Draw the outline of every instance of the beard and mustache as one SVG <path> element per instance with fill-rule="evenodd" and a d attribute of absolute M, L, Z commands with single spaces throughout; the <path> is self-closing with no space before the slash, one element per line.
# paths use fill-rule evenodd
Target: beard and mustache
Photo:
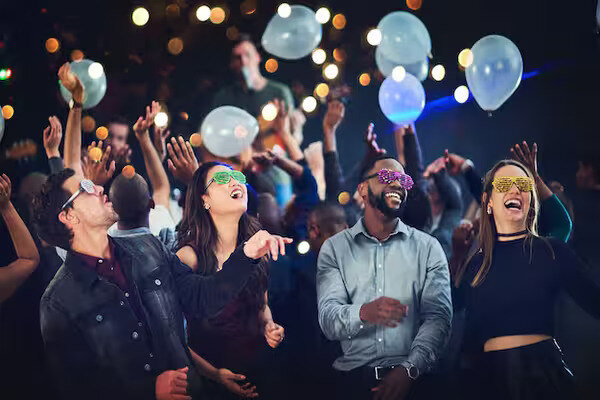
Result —
<path fill-rule="evenodd" d="M 371 206 L 377 209 L 383 213 L 385 217 L 392 218 L 401 218 L 403 214 L 405 209 L 407 196 L 407 192 L 404 188 L 397 191 L 401 194 L 401 202 L 399 208 L 392 208 L 388 206 L 386 202 L 385 197 L 386 192 L 382 191 L 379 196 L 376 196 L 368 185 L 368 201 Z"/>

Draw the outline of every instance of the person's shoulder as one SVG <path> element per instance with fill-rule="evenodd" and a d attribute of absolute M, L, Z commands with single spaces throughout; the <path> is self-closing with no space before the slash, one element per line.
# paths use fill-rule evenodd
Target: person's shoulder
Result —
<path fill-rule="evenodd" d="M 197 269 L 198 259 L 197 255 L 194 249 L 190 245 L 186 245 L 177 250 L 176 255 L 181 262 L 186 265 L 190 267 L 194 271 Z"/>
<path fill-rule="evenodd" d="M 266 86 L 269 90 L 274 92 L 278 92 L 279 95 L 284 96 L 291 96 L 291 89 L 285 84 L 281 82 L 269 79 L 267 81 L 267 86 Z"/>
<path fill-rule="evenodd" d="M 436 238 L 430 234 L 415 228 L 407 225 L 407 232 L 408 232 L 407 236 L 408 240 L 412 240 L 418 244 L 428 247 L 432 247 L 440 246 L 441 250 L 441 246 Z"/>

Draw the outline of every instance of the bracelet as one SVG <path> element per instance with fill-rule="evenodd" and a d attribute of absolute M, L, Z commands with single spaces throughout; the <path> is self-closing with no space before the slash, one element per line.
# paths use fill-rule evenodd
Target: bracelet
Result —
<path fill-rule="evenodd" d="M 462 165 L 461 168 L 461 173 L 464 173 L 469 169 L 474 167 L 474 163 L 469 159 L 466 159 Z"/>
<path fill-rule="evenodd" d="M 83 107 L 83 103 L 78 102 L 73 99 L 71 99 L 69 103 L 70 110 L 71 109 L 75 109 L 79 108 L 82 109 Z"/>

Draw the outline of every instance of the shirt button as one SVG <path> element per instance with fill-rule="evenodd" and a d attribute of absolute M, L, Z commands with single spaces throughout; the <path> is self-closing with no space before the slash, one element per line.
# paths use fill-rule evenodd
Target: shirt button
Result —
<path fill-rule="evenodd" d="M 144 366 L 144 370 L 148 372 L 152 369 L 151 368 L 149 364 L 145 364 Z"/>
<path fill-rule="evenodd" d="M 362 323 L 360 326 L 360 329 L 364 329 L 362 328 L 364 327 Z"/>
<path fill-rule="evenodd" d="M 378 341 L 381 342 L 382 342 L 382 338 L 379 338 Z"/>
<path fill-rule="evenodd" d="M 98 261 L 99 264 L 103 263 L 103 261 L 104 260 L 100 259 Z"/>
<path fill-rule="evenodd" d="M 129 297 L 129 293 L 127 291 L 125 294 L 125 297 Z"/>
<path fill-rule="evenodd" d="M 154 357 L 153 353 L 149 353 L 149 357 L 152 358 Z"/>
<path fill-rule="evenodd" d="M 138 322 L 138 326 L 141 327 L 144 325 L 140 322 Z"/>
<path fill-rule="evenodd" d="M 379 263 L 378 268 L 382 268 L 382 264 L 380 264 Z"/>
<path fill-rule="evenodd" d="M 351 336 L 348 336 L 348 339 L 351 339 Z"/>
<path fill-rule="evenodd" d="M 103 320 L 103 316 L 100 314 L 99 313 L 96 317 L 96 321 L 99 322 L 101 322 Z"/>
<path fill-rule="evenodd" d="M 161 285 L 161 281 L 158 279 L 156 279 L 155 282 L 156 285 L 159 286 Z"/>
<path fill-rule="evenodd" d="M 124 306 L 125 305 L 124 301 L 120 301 L 120 306 Z"/>
<path fill-rule="evenodd" d="M 382 243 L 379 243 L 380 248 L 382 245 Z"/>
<path fill-rule="evenodd" d="M 139 334 L 135 331 L 134 331 L 131 336 L 132 336 L 133 339 L 136 340 L 139 338 Z"/>
<path fill-rule="evenodd" d="M 378 291 L 381 293 L 382 291 L 381 287 Z"/>

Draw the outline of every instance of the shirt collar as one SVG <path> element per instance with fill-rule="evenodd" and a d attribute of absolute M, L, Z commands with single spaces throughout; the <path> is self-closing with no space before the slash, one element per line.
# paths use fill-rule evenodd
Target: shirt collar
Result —
<path fill-rule="evenodd" d="M 373 236 L 369 234 L 364 224 L 364 217 L 361 217 L 357 223 L 350 229 L 350 233 L 353 239 L 354 239 L 361 233 L 368 238 L 372 238 L 376 240 Z M 390 238 L 395 235 L 399 233 L 403 233 L 404 235 L 408 236 L 408 227 L 397 217 L 397 223 L 394 229 L 390 235 Z"/>
<path fill-rule="evenodd" d="M 124 237 L 140 235 L 147 234 L 151 234 L 150 228 L 146 227 L 138 227 L 140 228 L 135 228 L 126 230 L 116 229 L 114 231 L 110 232 L 110 236 L 115 237 Z"/>
<path fill-rule="evenodd" d="M 98 279 L 97 266 L 98 268 L 98 261 L 102 259 L 104 261 L 109 262 L 109 260 L 88 255 L 70 250 L 67 254 L 65 261 L 65 267 L 71 271 L 77 279 L 86 284 L 90 285 Z M 109 236 L 110 261 L 116 261 L 116 250 L 115 245 Z"/>

